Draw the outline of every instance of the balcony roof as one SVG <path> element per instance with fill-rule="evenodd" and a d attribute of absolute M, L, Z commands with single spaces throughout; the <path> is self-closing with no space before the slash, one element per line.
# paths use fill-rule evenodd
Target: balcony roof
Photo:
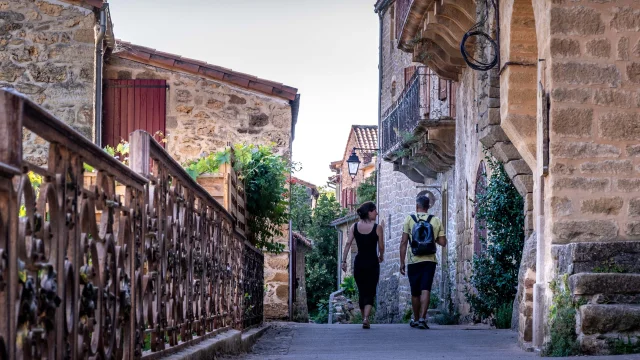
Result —
<path fill-rule="evenodd" d="M 476 23 L 475 6 L 472 0 L 412 0 L 405 14 L 399 14 L 402 24 L 398 45 L 399 49 L 413 54 L 413 60 L 427 65 L 440 77 L 451 80 L 457 80 L 465 65 L 459 48 L 463 35 Z M 469 46 L 473 46 L 473 42 L 469 42 Z"/>

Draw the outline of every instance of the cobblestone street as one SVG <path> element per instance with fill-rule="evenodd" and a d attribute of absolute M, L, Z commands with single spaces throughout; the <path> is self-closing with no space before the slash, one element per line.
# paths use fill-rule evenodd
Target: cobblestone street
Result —
<path fill-rule="evenodd" d="M 277 360 L 338 359 L 343 360 L 408 359 L 510 359 L 514 360 L 538 358 L 535 353 L 522 351 L 517 345 L 517 333 L 507 330 L 484 329 L 472 326 L 444 326 L 432 325 L 430 330 L 411 329 L 408 325 L 402 324 L 381 325 L 373 324 L 371 330 L 365 331 L 358 325 L 331 325 L 272 323 L 272 328 L 267 331 L 254 347 L 251 353 L 235 357 L 228 357 L 223 360 Z M 587 357 L 588 360 L 639 360 L 640 355 Z"/>

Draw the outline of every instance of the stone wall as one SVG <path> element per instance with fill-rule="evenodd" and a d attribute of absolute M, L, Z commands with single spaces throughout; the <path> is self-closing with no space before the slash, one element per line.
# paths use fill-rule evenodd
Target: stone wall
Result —
<path fill-rule="evenodd" d="M 180 163 L 196 158 L 205 153 L 216 152 L 231 144 L 240 143 L 268 145 L 273 144 L 278 153 L 290 159 L 292 114 L 289 102 L 279 98 L 271 97 L 198 76 L 165 69 L 120 58 L 115 53 L 106 66 L 106 79 L 165 79 L 169 87 L 167 95 L 166 149 Z M 265 253 L 265 317 L 269 319 L 289 319 L 289 229 L 286 225 L 283 229 L 283 236 L 275 240 L 285 245 L 285 251 L 279 255 Z"/>
<path fill-rule="evenodd" d="M 95 36 L 94 27 L 97 22 L 94 12 L 85 8 L 51 0 L 28 1 L 24 0 L 0 0 L 0 87 L 9 87 L 21 92 L 90 139 L 94 139 L 94 98 Z M 25 133 L 24 158 L 38 164 L 46 163 L 47 146 L 32 133 Z"/>
<path fill-rule="evenodd" d="M 224 148 L 228 143 L 267 144 L 274 144 L 279 153 L 290 157 L 292 112 L 289 102 L 283 99 L 268 96 L 231 86 L 224 83 L 189 74 L 168 70 L 118 57 L 115 53 L 106 66 L 106 79 L 164 79 L 170 87 L 167 96 L 167 151 L 179 162 L 199 157 L 203 153 L 215 152 Z"/>
<path fill-rule="evenodd" d="M 442 260 L 442 252 L 440 248 L 437 255 L 439 264 L 433 286 L 433 292 L 438 294 L 441 298 L 450 299 L 450 295 L 444 294 L 442 288 L 452 291 L 456 288 L 453 273 L 456 267 L 451 265 L 455 255 L 456 238 L 455 234 L 456 220 L 453 216 L 456 202 L 454 189 L 455 173 L 454 169 L 439 175 L 437 179 L 430 179 L 424 184 L 414 182 L 401 172 L 393 171 L 393 163 L 379 160 L 378 201 L 379 221 L 385 221 L 385 260 L 381 265 L 381 272 L 378 292 L 376 317 L 379 322 L 391 323 L 400 322 L 411 301 L 408 279 L 399 272 L 400 259 L 399 253 L 404 221 L 407 215 L 415 212 L 415 200 L 418 194 L 428 189 L 437 199 L 428 212 L 442 219 L 442 197 L 441 190 L 443 182 L 448 182 L 448 219 L 442 221 L 448 223 L 447 236 L 449 241 L 448 262 Z M 397 49 L 397 40 L 392 39 L 390 10 L 388 9 L 383 15 L 382 76 L 381 106 L 384 113 L 398 98 L 404 89 L 404 69 L 409 66 L 420 65 L 412 62 L 412 56 Z M 437 92 L 438 80 L 433 77 L 431 92 Z M 448 113 L 448 102 L 443 102 L 441 113 Z M 450 272 L 443 277 L 442 270 L 445 263 Z"/>

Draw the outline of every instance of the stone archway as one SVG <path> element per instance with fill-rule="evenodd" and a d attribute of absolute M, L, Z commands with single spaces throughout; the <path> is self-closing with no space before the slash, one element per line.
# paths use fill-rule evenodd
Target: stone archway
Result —
<path fill-rule="evenodd" d="M 472 216 L 474 219 L 474 254 L 478 255 L 482 253 L 483 248 L 481 239 L 487 237 L 486 221 L 481 221 L 475 218 L 479 210 L 480 204 L 477 197 L 484 195 L 487 189 L 487 178 L 486 167 L 484 161 L 480 161 L 476 176 L 474 199 L 475 199 L 474 209 Z"/>
<path fill-rule="evenodd" d="M 515 156 L 505 163 L 505 169 L 512 179 L 516 187 L 524 199 L 525 225 L 525 240 L 518 281 L 518 290 L 514 304 L 512 327 L 519 331 L 519 342 L 522 344 L 531 342 L 533 330 L 533 291 L 536 275 L 536 235 L 534 231 L 533 193 L 534 187 L 533 172 L 536 168 L 537 136 L 537 84 L 538 40 L 536 32 L 536 22 L 532 0 L 500 0 L 500 65 L 500 126 L 510 141 L 512 147 L 516 149 L 520 159 Z"/>

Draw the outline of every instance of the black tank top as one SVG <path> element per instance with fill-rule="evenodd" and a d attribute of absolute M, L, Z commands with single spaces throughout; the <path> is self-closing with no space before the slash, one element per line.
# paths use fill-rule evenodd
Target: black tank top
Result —
<path fill-rule="evenodd" d="M 357 224 L 354 227 L 354 235 L 357 245 L 358 249 L 357 260 L 369 262 L 370 261 L 378 263 L 377 246 L 378 241 L 377 228 L 377 224 L 374 224 L 371 232 L 367 234 L 362 234 L 359 232 Z"/>

